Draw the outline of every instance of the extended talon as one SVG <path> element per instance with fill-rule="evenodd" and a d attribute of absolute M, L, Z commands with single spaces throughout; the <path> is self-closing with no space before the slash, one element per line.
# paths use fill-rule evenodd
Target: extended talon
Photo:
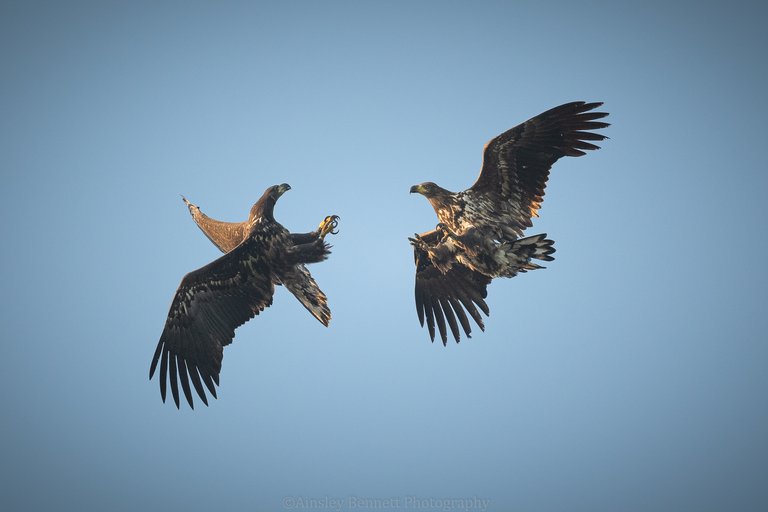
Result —
<path fill-rule="evenodd" d="M 332 215 L 330 216 L 326 216 L 319 226 L 320 238 L 324 238 L 328 234 L 338 234 L 338 230 L 336 230 L 340 217 L 337 215 Z"/>
<path fill-rule="evenodd" d="M 426 243 L 419 234 L 415 233 L 414 232 L 414 237 L 408 237 L 408 239 L 411 243 L 413 245 L 418 248 L 422 250 L 426 250 L 427 249 L 427 245 Z"/>

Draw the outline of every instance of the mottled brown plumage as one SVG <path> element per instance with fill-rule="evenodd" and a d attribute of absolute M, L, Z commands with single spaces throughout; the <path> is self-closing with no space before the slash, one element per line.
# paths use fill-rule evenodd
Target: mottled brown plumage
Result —
<path fill-rule="evenodd" d="M 243 225 L 245 237 L 221 257 L 205 266 L 184 276 L 176 292 L 150 367 L 150 380 L 159 366 L 161 398 L 165 401 L 168 379 L 175 404 L 179 407 L 179 383 L 190 407 L 194 408 L 190 382 L 203 403 L 208 404 L 204 386 L 215 399 L 220 373 L 224 346 L 230 344 L 238 327 L 271 305 L 275 286 L 303 271 L 311 279 L 303 264 L 325 261 L 330 252 L 323 238 L 330 229 L 323 230 L 313 237 L 294 236 L 274 219 L 273 210 L 277 199 L 291 187 L 286 184 L 269 187 L 251 210 L 248 221 Z M 324 296 L 316 296 L 319 320 L 326 326 L 331 317 Z M 211 238 L 222 250 L 228 244 Z"/>
<path fill-rule="evenodd" d="M 541 267 L 530 260 L 552 261 L 553 243 L 544 234 L 521 238 L 524 230 L 532 225 L 532 217 L 538 216 L 551 166 L 563 156 L 583 156 L 586 151 L 600 149 L 592 142 L 604 140 L 606 136 L 592 131 L 608 127 L 608 123 L 596 120 L 606 117 L 608 113 L 592 111 L 603 103 L 588 103 L 579 101 L 565 104 L 542 113 L 492 139 L 485 146 L 480 174 L 474 184 L 465 191 L 453 193 L 431 182 L 422 183 L 411 188 L 411 192 L 423 194 L 433 207 L 440 222 L 435 230 L 410 239 L 414 248 L 416 264 L 416 305 L 420 323 L 427 319 L 430 336 L 434 341 L 434 327 L 430 319 L 437 325 L 443 343 L 447 343 L 446 320 L 456 341 L 460 340 L 454 314 L 461 320 L 459 303 L 468 309 L 480 328 L 484 326 L 460 298 L 469 295 L 485 298 L 487 285 L 494 277 L 512 277 L 521 272 Z M 470 336 L 469 324 L 461 321 L 465 335 Z M 487 306 L 482 310 L 488 314 Z"/>
<path fill-rule="evenodd" d="M 290 272 L 285 273 L 277 284 L 284 285 L 315 318 L 327 327 L 330 317 L 326 297 L 304 265 L 299 264 Z M 223 252 L 227 252 L 238 245 L 245 237 L 248 221 L 240 222 L 225 222 L 214 219 L 204 214 L 197 205 L 193 204 L 182 196 L 194 221 L 210 241 Z M 292 243 L 297 244 L 308 243 L 329 233 L 336 235 L 339 216 L 335 215 L 325 216 L 317 230 L 306 233 L 290 233 Z M 253 218 L 253 209 L 249 215 L 249 219 Z"/>

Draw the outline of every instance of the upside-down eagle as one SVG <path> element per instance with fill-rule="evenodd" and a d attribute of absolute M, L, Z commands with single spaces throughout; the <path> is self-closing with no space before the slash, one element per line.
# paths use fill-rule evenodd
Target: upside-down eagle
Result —
<path fill-rule="evenodd" d="M 470 188 L 455 194 L 429 181 L 412 187 L 409 192 L 425 195 L 440 219 L 436 229 L 410 238 L 416 263 L 415 300 L 418 317 L 422 327 L 426 321 L 430 337 L 434 341 L 436 327 L 445 346 L 449 327 L 457 343 L 460 339 L 459 323 L 468 338 L 472 333 L 465 309 L 483 331 L 484 324 L 478 308 L 488 317 L 489 309 L 485 301 L 488 284 L 496 277 L 512 277 L 521 272 L 543 268 L 531 260 L 551 261 L 555 243 L 542 234 L 521 238 L 523 231 L 532 225 L 531 218 L 538 215 L 550 169 L 557 160 L 565 156 L 583 156 L 587 150 L 596 150 L 600 147 L 588 141 L 602 141 L 608 137 L 591 131 L 608 127 L 608 123 L 598 121 L 609 114 L 593 110 L 603 104 L 579 101 L 561 105 L 540 114 L 490 140 L 484 147 L 483 164 L 478 178 Z"/>
<path fill-rule="evenodd" d="M 273 210 L 278 198 L 290 188 L 288 183 L 269 187 L 251 209 L 248 220 L 239 224 L 232 223 L 230 236 L 202 229 L 225 254 L 214 261 L 184 276 L 174 296 L 166 322 L 151 363 L 149 374 L 151 380 L 159 364 L 159 381 L 161 396 L 165 402 L 168 376 L 175 405 L 179 407 L 179 383 L 190 407 L 194 408 L 190 382 L 204 404 L 209 404 L 203 387 L 216 399 L 224 347 L 231 343 L 237 328 L 271 305 L 276 285 L 285 285 L 322 324 L 327 326 L 331 317 L 326 298 L 304 265 L 323 261 L 328 257 L 330 246 L 323 240 L 337 225 L 337 216 L 326 217 L 317 230 L 309 233 L 292 234 L 274 219 Z"/>
<path fill-rule="evenodd" d="M 242 242 L 248 232 L 248 220 L 239 223 L 220 221 L 212 218 L 203 213 L 198 206 L 190 202 L 182 195 L 183 201 L 187 206 L 194 221 L 207 238 L 223 253 L 229 252 Z M 292 278 L 283 280 L 277 284 L 285 286 L 313 316 L 327 327 L 330 317 L 326 302 L 326 298 L 304 264 L 297 264 L 295 268 L 297 274 Z M 324 218 L 317 230 L 304 234 L 291 234 L 294 243 L 305 243 L 324 236 L 329 233 L 337 235 L 338 215 L 331 215 Z"/>

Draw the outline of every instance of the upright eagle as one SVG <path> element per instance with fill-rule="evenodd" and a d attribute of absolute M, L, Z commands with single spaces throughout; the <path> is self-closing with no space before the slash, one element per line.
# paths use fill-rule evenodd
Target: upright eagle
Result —
<path fill-rule="evenodd" d="M 460 339 L 459 324 L 468 338 L 472 334 L 467 312 L 483 331 L 483 320 L 478 308 L 488 317 L 487 286 L 495 277 L 513 277 L 519 273 L 540 268 L 533 260 L 550 261 L 555 250 L 552 241 L 542 234 L 521 238 L 524 230 L 532 225 L 531 219 L 538 216 L 551 166 L 563 156 L 585 156 L 585 151 L 600 149 L 594 142 L 606 139 L 604 135 L 592 131 L 608 127 L 608 123 L 598 121 L 609 114 L 593 110 L 603 104 L 578 101 L 556 107 L 540 114 L 490 140 L 484 147 L 483 164 L 478 178 L 468 190 L 453 193 L 429 181 L 412 187 L 409 192 L 423 194 L 433 207 L 439 220 L 437 229 L 409 238 L 413 246 L 416 267 L 415 298 L 418 318 L 422 326 L 426 320 L 430 338 L 434 341 L 436 327 L 445 346 L 448 327 L 457 343 Z"/>
<path fill-rule="evenodd" d="M 190 382 L 203 403 L 209 405 L 204 388 L 216 399 L 224 347 L 230 344 L 237 328 L 271 305 L 276 283 L 285 285 L 322 324 L 327 326 L 331 317 L 326 298 L 304 265 L 325 260 L 331 252 L 323 238 L 337 226 L 337 216 L 326 217 L 317 231 L 294 235 L 275 220 L 273 213 L 277 199 L 291 187 L 287 183 L 269 187 L 251 209 L 247 222 L 234 224 L 230 235 L 204 231 L 225 254 L 211 263 L 184 276 L 174 296 L 166 322 L 151 363 L 149 374 L 151 380 L 159 365 L 160 396 L 165 402 L 168 379 L 175 404 L 179 407 L 179 383 L 190 407 L 194 408 Z"/>

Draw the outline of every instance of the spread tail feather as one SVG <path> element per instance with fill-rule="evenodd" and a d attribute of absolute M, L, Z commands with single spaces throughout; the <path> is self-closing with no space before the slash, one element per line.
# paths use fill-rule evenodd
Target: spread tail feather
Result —
<path fill-rule="evenodd" d="M 315 281 L 307 268 L 303 265 L 297 265 L 290 273 L 281 277 L 281 282 L 317 320 L 327 327 L 331 318 L 331 313 L 327 303 L 327 298 Z"/>
<path fill-rule="evenodd" d="M 554 241 L 546 238 L 546 233 L 539 234 L 516 240 L 510 244 L 509 249 L 505 252 L 511 264 L 510 266 L 512 271 L 510 277 L 517 273 L 535 269 L 546 268 L 536 263 L 531 260 L 550 261 L 555 259 L 551 255 L 555 252 Z"/>

